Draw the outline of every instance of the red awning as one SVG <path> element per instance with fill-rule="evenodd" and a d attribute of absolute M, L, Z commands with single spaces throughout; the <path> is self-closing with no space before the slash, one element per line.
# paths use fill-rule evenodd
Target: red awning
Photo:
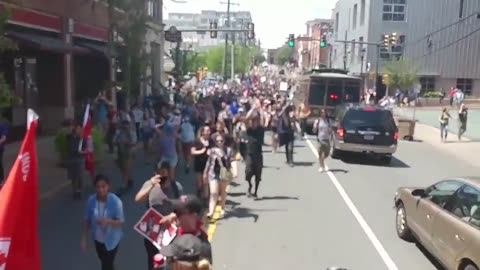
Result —
<path fill-rule="evenodd" d="M 6 36 L 20 43 L 25 45 L 34 47 L 40 50 L 49 51 L 59 53 L 89 53 L 88 49 L 73 45 L 68 45 L 62 40 L 55 38 L 39 34 L 30 33 L 26 33 L 11 31 L 6 32 Z"/>

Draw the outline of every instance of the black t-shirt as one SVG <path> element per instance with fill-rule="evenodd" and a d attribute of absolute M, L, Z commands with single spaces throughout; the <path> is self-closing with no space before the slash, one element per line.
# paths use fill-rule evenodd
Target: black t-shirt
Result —
<path fill-rule="evenodd" d="M 206 150 L 203 154 L 195 156 L 194 161 L 195 168 L 204 168 L 207 162 L 208 158 L 208 155 Z M 211 146 L 212 147 L 213 144 L 210 139 L 209 141 L 209 145 L 207 146 L 204 145 L 200 139 L 197 139 L 194 143 L 193 148 L 194 146 L 196 151 L 203 149 L 205 146 L 208 150 Z"/>
<path fill-rule="evenodd" d="M 250 155 L 261 155 L 262 153 L 262 146 L 264 142 L 264 135 L 265 131 L 264 128 L 259 126 L 260 127 L 254 128 L 248 128 L 245 134 L 246 136 L 247 153 Z"/>

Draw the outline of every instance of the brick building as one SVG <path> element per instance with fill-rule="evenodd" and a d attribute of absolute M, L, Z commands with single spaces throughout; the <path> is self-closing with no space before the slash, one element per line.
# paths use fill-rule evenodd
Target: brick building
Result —
<path fill-rule="evenodd" d="M 313 39 L 310 43 L 309 48 L 310 62 L 309 60 L 310 68 L 314 68 L 323 65 L 328 65 L 329 61 L 330 47 L 328 46 L 324 48 L 320 48 L 320 41 L 321 37 L 331 29 L 333 25 L 333 20 L 327 19 L 314 19 L 306 23 L 307 27 L 307 36 Z"/>
<path fill-rule="evenodd" d="M 109 36 L 108 7 L 99 1 L 88 0 L 11 0 L 9 1 L 0 1 L 0 8 L 2 12 L 8 9 L 11 14 L 6 30 L 5 35 L 17 43 L 18 50 L 5 53 L 0 56 L 0 71 L 4 73 L 6 79 L 21 102 L 6 112 L 6 117 L 12 122 L 13 130 L 21 134 L 26 122 L 26 108 L 33 108 L 39 113 L 43 131 L 54 131 L 62 120 L 73 117 L 77 103 L 92 96 L 100 90 L 104 90 L 114 75 L 107 52 L 107 43 Z"/>

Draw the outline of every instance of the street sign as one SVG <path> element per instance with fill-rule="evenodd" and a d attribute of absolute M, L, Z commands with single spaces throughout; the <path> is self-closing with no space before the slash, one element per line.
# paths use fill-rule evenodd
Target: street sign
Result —
<path fill-rule="evenodd" d="M 206 31 L 197 31 L 196 33 L 200 35 L 205 35 L 206 33 Z"/>
<path fill-rule="evenodd" d="M 177 31 L 179 30 L 174 26 L 172 26 L 166 31 L 165 32 L 165 40 L 171 42 L 181 42 L 182 40 L 182 35 L 181 31 Z"/>

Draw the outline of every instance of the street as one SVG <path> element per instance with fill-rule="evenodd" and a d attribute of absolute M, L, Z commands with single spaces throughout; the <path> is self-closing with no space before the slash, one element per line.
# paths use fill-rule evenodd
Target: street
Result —
<path fill-rule="evenodd" d="M 378 166 L 375 162 L 360 158 L 343 161 L 331 160 L 327 163 L 332 173 L 319 173 L 315 155 L 307 141 L 297 141 L 295 151 L 296 166 L 292 168 L 286 166 L 283 150 L 273 155 L 269 146 L 265 147 L 265 165 L 262 184 L 259 193 L 260 198 L 255 201 L 245 197 L 246 184 L 243 180 L 243 166 L 240 166 L 241 175 L 229 189 L 227 216 L 210 227 L 216 269 L 291 269 L 300 263 L 303 269 L 325 269 L 329 266 L 341 266 L 350 269 L 437 269 L 415 244 L 405 242 L 396 237 L 394 223 L 393 197 L 397 186 L 426 186 L 439 179 L 451 176 L 475 175 L 476 169 L 426 143 L 402 141 L 391 167 Z M 69 189 L 42 203 L 40 226 L 43 265 L 43 269 L 98 269 L 98 263 L 92 245 L 87 253 L 81 252 L 79 243 L 84 203 L 72 201 Z M 123 198 L 127 221 L 124 227 L 125 235 L 120 247 L 117 262 L 117 269 L 146 269 L 146 259 L 142 239 L 132 228 L 145 209 L 143 205 L 134 204 L 133 195 L 150 173 L 151 168 L 143 163 L 143 157 L 138 157 L 134 175 L 137 182 L 134 190 Z M 179 170 L 179 179 L 188 193 L 193 190 L 193 180 Z M 118 186 L 119 175 L 117 170 L 107 172 L 112 178 L 114 188 Z"/>
<path fill-rule="evenodd" d="M 301 269 L 325 269 L 330 266 L 340 266 L 349 269 L 437 269 L 415 244 L 404 242 L 397 237 L 395 230 L 395 212 L 393 208 L 393 196 L 398 186 L 426 186 L 441 178 L 465 175 L 475 175 L 476 169 L 465 164 L 425 143 L 411 142 L 401 142 L 395 159 L 390 167 L 375 166 L 375 162 L 364 161 L 358 164 L 361 158 L 345 162 L 334 160 L 327 163 L 334 176 L 329 178 L 329 174 L 317 172 L 316 159 L 310 147 L 304 142 L 297 142 L 295 161 L 302 164 L 293 168 L 285 167 L 283 154 L 265 153 L 266 166 L 259 196 L 264 198 L 254 201 L 245 197 L 246 184 L 239 179 L 240 186 L 230 188 L 231 213 L 219 223 L 213 239 L 213 246 L 215 253 L 215 264 L 218 269 L 293 269 L 301 264 Z M 357 209 L 362 220 L 352 214 Z M 353 207 L 345 202 L 351 200 Z"/>

